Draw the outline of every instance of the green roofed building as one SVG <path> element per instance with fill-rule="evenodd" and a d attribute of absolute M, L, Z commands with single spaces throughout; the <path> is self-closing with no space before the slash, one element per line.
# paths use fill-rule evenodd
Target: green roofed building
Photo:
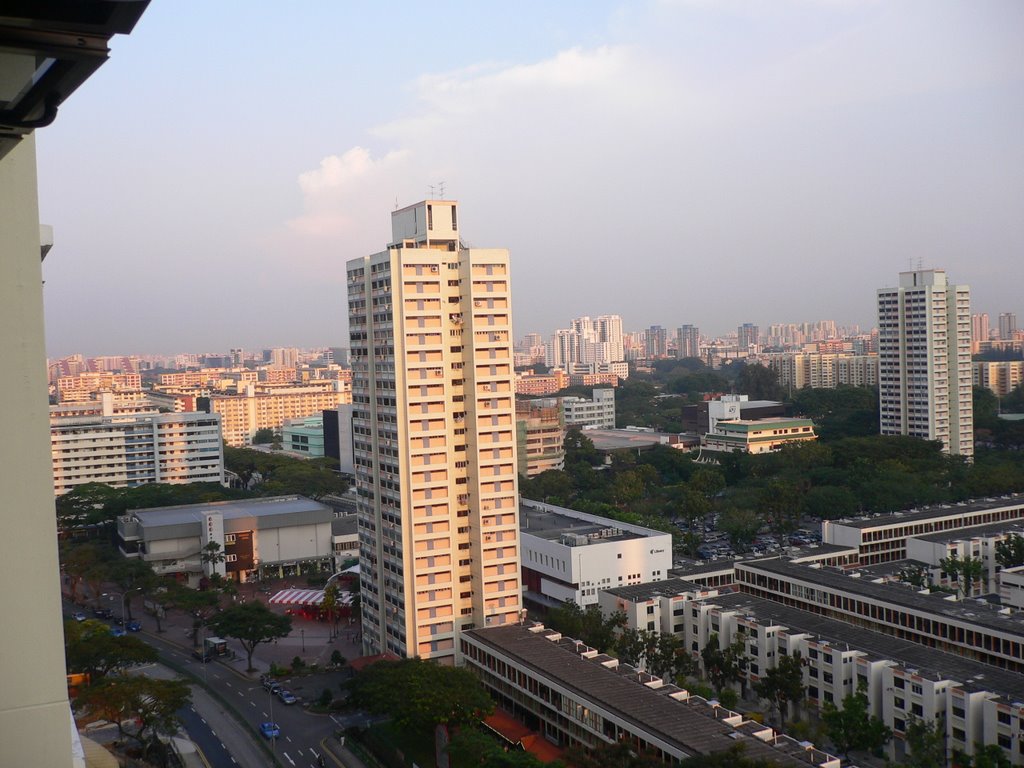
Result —
<path fill-rule="evenodd" d="M 777 451 L 784 445 L 795 442 L 812 441 L 817 439 L 812 420 L 805 418 L 768 418 L 757 420 L 723 420 L 717 421 L 713 432 L 707 434 L 702 441 L 702 448 L 711 451 L 740 451 L 755 454 Z"/>

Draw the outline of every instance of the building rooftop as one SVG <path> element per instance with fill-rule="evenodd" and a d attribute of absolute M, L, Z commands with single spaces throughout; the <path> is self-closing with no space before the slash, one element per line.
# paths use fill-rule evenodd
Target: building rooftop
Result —
<path fill-rule="evenodd" d="M 708 589 L 700 584 L 679 578 L 669 578 L 661 581 L 615 587 L 603 591 L 624 599 L 636 602 L 650 600 L 665 596 L 669 597 L 689 593 L 700 593 Z"/>
<path fill-rule="evenodd" d="M 347 535 L 353 535 L 358 533 L 358 518 L 354 515 L 345 515 L 332 519 L 331 523 L 332 535 L 336 536 Z"/>
<path fill-rule="evenodd" d="M 638 431 L 622 429 L 609 430 L 605 429 L 587 429 L 584 434 L 591 439 L 596 449 L 607 451 L 625 448 L 634 449 L 649 447 L 661 444 L 669 444 L 673 441 L 682 442 L 691 441 L 695 444 L 700 441 L 696 435 L 681 433 L 663 433 L 651 431 Z"/>
<path fill-rule="evenodd" d="M 520 527 L 521 533 L 553 541 L 568 537 L 562 542 L 572 547 L 614 541 L 623 541 L 643 538 L 645 534 L 639 531 L 647 530 L 649 535 L 669 535 L 651 529 L 641 529 L 637 526 L 626 526 L 610 519 L 596 518 L 592 520 L 573 516 L 548 508 L 543 509 L 521 503 L 520 508 Z M 571 542 L 567 538 L 571 536 L 577 538 Z"/>
<path fill-rule="evenodd" d="M 729 428 L 738 427 L 746 430 L 772 427 L 795 426 L 813 426 L 812 420 L 808 418 L 792 417 L 768 417 L 761 419 L 725 419 L 717 421 L 717 428 Z"/>
<path fill-rule="evenodd" d="M 926 678 L 954 680 L 970 690 L 989 690 L 1013 701 L 1024 700 L 1024 679 L 1018 674 L 940 650 L 929 649 L 923 654 L 921 645 L 886 634 L 743 593 L 731 593 L 704 599 L 703 603 L 755 617 L 759 623 L 782 625 L 791 634 L 806 633 L 830 645 L 866 653 L 873 660 L 892 660 Z"/>
<path fill-rule="evenodd" d="M 1011 494 L 998 497 L 992 497 L 949 504 L 944 504 L 864 517 L 850 518 L 828 521 L 834 524 L 863 529 L 898 525 L 941 517 L 948 517 L 973 512 L 999 508 L 1009 506 L 1019 506 L 1024 504 L 1024 494 Z"/>
<path fill-rule="evenodd" d="M 700 575 L 715 574 L 734 570 L 736 562 L 743 562 L 738 559 L 720 559 L 718 560 L 696 561 L 691 563 L 687 563 L 669 570 L 669 575 L 676 577 L 685 577 L 689 575 Z"/>
<path fill-rule="evenodd" d="M 830 567 L 815 567 L 796 564 L 780 558 L 772 558 L 746 562 L 741 565 L 745 567 L 796 579 L 842 592 L 855 594 L 898 606 L 904 606 L 922 612 L 941 616 L 970 625 L 982 626 L 995 631 L 1024 636 L 1024 613 L 1004 614 L 985 600 L 950 601 L 940 594 L 923 593 L 911 586 L 894 582 L 880 582 L 857 575 L 861 572 L 855 570 L 846 572 Z"/>
<path fill-rule="evenodd" d="M 915 535 L 913 538 L 936 543 L 963 541 L 978 537 L 984 538 L 1013 533 L 1024 536 L 1024 519 L 1014 521 L 1007 521 L 991 524 L 931 533 Z"/>
<path fill-rule="evenodd" d="M 242 518 L 263 518 L 282 515 L 294 515 L 298 513 L 321 513 L 328 518 L 334 516 L 329 507 L 302 496 L 287 496 L 226 501 L 152 508 L 139 510 L 129 510 L 127 514 L 136 518 L 147 527 L 171 526 L 202 522 L 204 514 L 211 512 L 218 512 L 223 514 L 225 522 Z"/>
<path fill-rule="evenodd" d="M 581 643 L 546 630 L 536 631 L 518 624 L 498 627 L 470 630 L 464 634 L 558 683 L 581 699 L 593 702 L 642 733 L 648 733 L 687 754 L 706 754 L 727 750 L 738 742 L 745 745 L 745 757 L 766 759 L 781 766 L 804 766 L 815 764 L 814 757 L 821 758 L 822 752 L 813 752 L 792 739 L 782 738 L 775 747 L 734 727 L 721 719 L 735 714 L 720 707 L 713 707 L 697 696 L 692 703 L 673 699 L 672 694 L 682 694 L 683 690 L 671 684 L 651 688 L 645 684 L 656 679 L 620 663 L 614 670 L 603 665 L 616 662 L 602 653 L 586 659 L 580 654 L 591 650 Z"/>

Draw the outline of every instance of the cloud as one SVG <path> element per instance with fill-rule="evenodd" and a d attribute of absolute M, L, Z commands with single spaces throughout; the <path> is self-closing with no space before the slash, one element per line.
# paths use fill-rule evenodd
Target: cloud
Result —
<path fill-rule="evenodd" d="M 338 237 L 353 233 L 362 221 L 359 201 L 366 198 L 369 190 L 385 189 L 399 175 L 408 162 L 410 153 L 404 150 L 393 150 L 376 160 L 365 147 L 355 146 L 341 155 L 331 155 L 322 159 L 318 168 L 299 174 L 298 183 L 303 195 L 305 211 L 302 215 L 289 221 L 288 227 L 301 235 L 315 237 Z"/>

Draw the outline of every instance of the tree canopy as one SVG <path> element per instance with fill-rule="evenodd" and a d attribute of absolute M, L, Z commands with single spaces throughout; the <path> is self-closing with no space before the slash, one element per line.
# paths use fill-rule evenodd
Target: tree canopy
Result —
<path fill-rule="evenodd" d="M 465 668 L 444 666 L 417 658 L 409 658 L 396 661 L 378 661 L 363 670 L 347 684 L 351 702 L 374 713 L 390 715 L 397 724 L 420 733 L 430 732 L 437 724 L 452 726 L 474 723 L 493 712 L 493 702 L 474 674 Z"/>
<path fill-rule="evenodd" d="M 247 654 L 248 671 L 252 671 L 252 655 L 258 645 L 286 636 L 290 633 L 292 625 L 290 617 L 274 613 L 258 600 L 251 600 L 227 607 L 208 621 L 208 625 L 220 635 L 234 638 L 239 640 Z"/>

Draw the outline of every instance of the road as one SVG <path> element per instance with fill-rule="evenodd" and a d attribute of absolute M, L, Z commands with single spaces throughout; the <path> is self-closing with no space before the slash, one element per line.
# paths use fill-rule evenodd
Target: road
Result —
<path fill-rule="evenodd" d="M 323 675 L 282 681 L 300 700 L 297 705 L 286 706 L 264 689 L 258 680 L 222 663 L 201 664 L 183 647 L 156 634 L 144 631 L 138 636 L 157 649 L 161 660 L 183 670 L 201 685 L 192 685 L 193 699 L 191 710 L 184 714 L 185 729 L 214 768 L 281 766 L 285 768 L 318 768 L 322 740 L 331 739 L 338 726 L 328 717 L 307 713 L 301 705 L 306 700 L 316 698 L 325 686 L 337 691 L 337 675 Z M 274 762 L 258 743 L 265 740 L 258 730 L 259 723 L 272 719 L 280 725 L 281 736 L 269 745 L 275 757 Z M 175 676 L 172 671 L 160 665 L 151 665 L 143 672 L 157 676 Z M 325 753 L 326 764 L 330 766 L 342 765 L 329 753 Z M 67 617 L 78 608 L 66 601 L 63 609 Z M 121 618 L 114 616 L 109 623 L 119 625 Z"/>

